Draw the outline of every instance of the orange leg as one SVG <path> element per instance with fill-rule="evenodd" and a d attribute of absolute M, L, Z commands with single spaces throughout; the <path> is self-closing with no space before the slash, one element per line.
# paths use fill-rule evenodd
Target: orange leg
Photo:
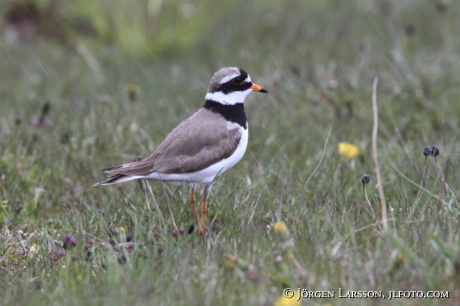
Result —
<path fill-rule="evenodd" d="M 201 223 L 199 226 L 198 231 L 200 234 L 204 234 L 207 232 L 207 228 L 205 226 L 207 219 L 206 215 L 207 211 L 207 202 L 210 192 L 212 184 L 213 183 L 208 183 L 210 184 L 206 184 L 202 187 L 204 188 L 202 196 L 203 198 L 200 207 L 201 219 Z"/>
<path fill-rule="evenodd" d="M 204 224 L 206 223 L 207 202 L 206 198 L 204 198 L 200 205 L 201 219 L 201 223 L 199 226 L 198 232 L 201 234 L 205 234 L 206 232 L 206 228 Z"/>
<path fill-rule="evenodd" d="M 195 188 L 193 185 L 190 190 L 190 193 L 188 198 L 189 202 L 195 221 L 199 228 L 200 228 L 200 221 L 197 212 L 195 204 L 196 200 L 195 195 Z"/>

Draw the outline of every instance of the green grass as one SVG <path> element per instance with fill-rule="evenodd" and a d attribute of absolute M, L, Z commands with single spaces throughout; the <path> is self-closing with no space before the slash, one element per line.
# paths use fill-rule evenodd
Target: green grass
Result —
<path fill-rule="evenodd" d="M 103 48 L 100 41 L 84 39 L 87 51 L 39 36 L 26 42 L 13 42 L 5 35 L 0 37 L 0 226 L 0 296 L 4 305 L 89 305 L 273 305 L 286 286 L 311 290 L 376 290 L 388 295 L 388 290 L 449 291 L 450 299 L 373 300 L 365 299 L 306 299 L 303 304 L 364 305 L 423 305 L 460 303 L 459 170 L 460 66 L 459 5 L 452 0 L 446 11 L 437 10 L 434 2 L 407 1 L 403 4 L 359 1 L 351 2 L 320 1 L 252 2 L 238 1 L 232 6 L 195 5 L 201 23 L 178 23 L 191 28 L 192 38 L 178 37 L 179 42 L 162 42 L 153 50 L 126 51 L 126 41 L 115 41 Z M 245 103 L 250 129 L 250 143 L 243 159 L 215 182 L 207 209 L 218 231 L 204 240 L 195 233 L 173 235 L 173 226 L 161 184 L 150 181 L 146 199 L 137 182 L 96 188 L 91 185 L 106 178 L 98 169 L 148 156 L 175 126 L 203 105 L 206 87 L 214 71 L 225 66 L 243 67 L 255 82 L 269 90 L 269 94 L 252 94 Z M 389 232 L 383 230 L 371 148 L 373 122 L 371 97 L 372 81 L 379 76 L 378 93 L 379 121 L 378 150 L 389 221 Z M 186 230 L 194 221 L 187 202 L 187 187 L 167 187 L 176 225 Z M 338 154 L 337 143 L 343 141 L 356 145 L 362 154 L 350 161 Z M 425 166 L 424 147 L 435 144 L 440 147 L 439 167 L 431 156 Z M 361 177 L 367 172 L 373 177 L 366 189 L 377 218 L 373 216 L 362 190 Z M 38 127 L 32 123 L 45 103 L 51 104 L 44 125 Z M 177 21 L 175 11 L 167 7 L 161 17 L 162 27 Z M 68 232 L 76 239 L 76 247 L 68 246 L 62 256 L 64 238 Z M 280 220 L 286 223 L 289 233 L 276 233 L 272 226 Z M 131 84 L 138 86 L 137 99 L 132 103 L 127 95 Z M 119 245 L 117 251 L 111 250 L 110 239 Z M 132 243 L 124 243 L 126 234 L 132 237 Z M 447 193 L 441 178 L 450 186 Z"/>

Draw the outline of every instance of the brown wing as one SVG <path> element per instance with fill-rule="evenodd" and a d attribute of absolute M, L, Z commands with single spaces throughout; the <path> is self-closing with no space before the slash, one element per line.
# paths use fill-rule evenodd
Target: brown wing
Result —
<path fill-rule="evenodd" d="M 121 174 L 133 176 L 143 176 L 155 172 L 168 174 L 173 173 L 189 173 L 201 170 L 221 160 L 229 157 L 236 150 L 242 135 L 240 129 L 236 128 L 229 130 L 227 122 L 221 115 L 202 108 L 189 118 L 184 121 L 171 132 L 159 146 L 152 155 L 141 161 L 126 164 L 105 169 L 105 172 L 112 174 Z"/>

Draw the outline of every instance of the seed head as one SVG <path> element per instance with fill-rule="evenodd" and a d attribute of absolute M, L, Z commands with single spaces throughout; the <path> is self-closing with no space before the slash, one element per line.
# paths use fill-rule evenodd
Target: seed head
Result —
<path fill-rule="evenodd" d="M 65 237 L 64 242 L 64 246 L 63 244 L 64 249 L 68 249 L 76 246 L 76 241 L 72 234 L 69 232 L 68 232 Z"/>
<path fill-rule="evenodd" d="M 436 4 L 436 8 L 440 13 L 444 13 L 448 10 L 449 6 L 447 2 L 446 4 L 446 1 L 437 1 Z"/>
<path fill-rule="evenodd" d="M 431 146 L 432 153 L 430 154 L 435 157 L 439 155 L 440 154 L 440 150 L 439 150 L 438 146 L 435 145 Z"/>
<path fill-rule="evenodd" d="M 407 24 L 405 27 L 405 34 L 408 36 L 414 36 L 416 33 L 416 27 L 412 24 Z"/>
<path fill-rule="evenodd" d="M 91 261 L 93 260 L 93 256 L 91 251 L 87 251 L 85 260 L 87 261 Z"/>
<path fill-rule="evenodd" d="M 41 111 L 42 115 L 44 116 L 49 112 L 50 108 L 50 103 L 46 103 L 42 106 Z"/>
<path fill-rule="evenodd" d="M 361 181 L 362 181 L 362 184 L 365 185 L 369 183 L 371 179 L 371 176 L 368 174 L 364 174 Z"/>
<path fill-rule="evenodd" d="M 65 255 L 65 250 L 61 248 L 61 250 L 60 248 L 57 252 L 57 256 L 61 258 L 62 257 Z"/>
<path fill-rule="evenodd" d="M 129 84 L 127 89 L 128 95 L 130 102 L 135 102 L 137 99 L 139 92 L 139 87 L 133 84 Z"/>
<path fill-rule="evenodd" d="M 423 155 L 426 157 L 430 156 L 431 154 L 432 156 L 432 148 L 431 146 L 427 146 L 424 148 Z"/>
<path fill-rule="evenodd" d="M 85 246 L 85 251 L 89 251 L 93 244 L 94 243 L 94 239 L 90 238 L 89 238 Z"/>

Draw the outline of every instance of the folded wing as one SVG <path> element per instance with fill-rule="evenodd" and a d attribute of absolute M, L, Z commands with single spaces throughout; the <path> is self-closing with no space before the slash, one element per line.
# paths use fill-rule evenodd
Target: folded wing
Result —
<path fill-rule="evenodd" d="M 238 146 L 242 135 L 240 130 L 236 127 L 229 129 L 229 125 L 226 120 L 223 120 L 220 114 L 210 112 L 204 109 L 201 109 L 173 130 L 158 147 L 152 155 L 143 160 L 103 169 L 107 173 L 119 176 L 145 176 L 155 172 L 166 174 L 177 173 L 192 173 L 203 169 L 223 159 L 227 158 L 233 154 Z"/>

